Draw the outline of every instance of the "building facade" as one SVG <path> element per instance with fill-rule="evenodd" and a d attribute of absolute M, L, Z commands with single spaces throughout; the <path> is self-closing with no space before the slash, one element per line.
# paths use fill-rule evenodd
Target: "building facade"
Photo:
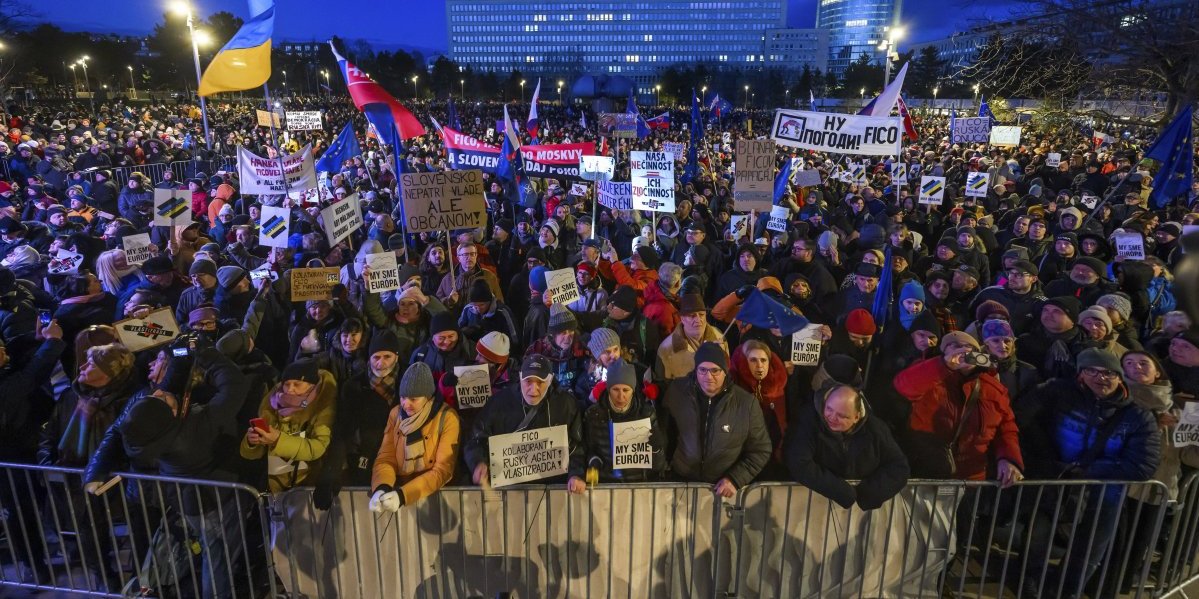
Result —
<path fill-rule="evenodd" d="M 896 23 L 896 0 L 819 0 L 817 11 L 816 28 L 828 31 L 829 41 L 828 70 L 840 76 L 850 64 L 866 53 L 875 64 L 882 64 L 886 54 L 877 46 L 887 39 L 887 30 Z"/>
<path fill-rule="evenodd" d="M 764 56 L 767 66 L 778 67 L 791 71 L 798 71 L 806 67 L 814 71 L 827 72 L 829 52 L 829 31 L 821 29 L 793 29 L 767 29 L 764 35 Z"/>

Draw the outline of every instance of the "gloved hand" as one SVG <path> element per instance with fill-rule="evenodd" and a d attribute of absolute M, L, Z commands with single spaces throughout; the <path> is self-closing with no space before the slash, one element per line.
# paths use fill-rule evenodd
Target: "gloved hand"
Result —
<path fill-rule="evenodd" d="M 450 388 L 455 388 L 458 382 L 458 378 L 452 371 L 448 371 L 443 374 L 441 380 L 441 385 Z"/>
<path fill-rule="evenodd" d="M 368 506 L 370 511 L 376 513 L 380 513 L 384 511 L 397 512 L 403 504 L 403 500 L 401 496 L 393 490 L 387 490 L 379 489 L 373 495 Z"/>
<path fill-rule="evenodd" d="M 744 300 L 749 296 L 756 287 L 752 285 L 744 285 L 737 289 L 735 293 L 738 299 Z"/>
<path fill-rule="evenodd" d="M 329 510 L 335 497 L 339 494 L 339 490 L 336 485 L 322 482 L 316 485 L 312 495 L 312 501 L 313 505 L 317 510 L 324 511 Z"/>

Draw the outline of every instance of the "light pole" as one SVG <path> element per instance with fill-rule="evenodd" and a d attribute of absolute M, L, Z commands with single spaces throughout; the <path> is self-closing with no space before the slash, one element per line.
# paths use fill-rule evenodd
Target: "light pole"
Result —
<path fill-rule="evenodd" d="M 745 84 L 744 88 L 745 94 L 744 101 L 745 107 L 744 105 L 744 110 L 748 111 L 749 91 L 750 86 Z"/>
<path fill-rule="evenodd" d="M 197 95 L 201 107 L 205 144 L 211 148 L 212 141 L 210 133 L 205 97 L 198 94 L 202 76 L 198 51 L 199 41 L 194 25 L 191 5 L 181 1 L 171 5 L 175 12 L 185 16 L 190 38 L 192 43 L 193 59 L 197 82 Z"/>
<path fill-rule="evenodd" d="M 84 83 L 84 87 L 85 91 L 90 91 L 90 81 L 88 80 L 87 67 L 87 61 L 90 58 L 86 55 L 79 59 L 78 64 L 80 64 L 83 70 Z"/>
<path fill-rule="evenodd" d="M 558 90 L 558 97 L 559 103 L 561 106 L 562 102 L 562 99 L 561 90 L 564 84 L 564 80 L 558 80 L 557 84 Z"/>
<path fill-rule="evenodd" d="M 937 108 L 937 96 L 939 92 L 939 87 L 935 86 L 932 90 L 932 91 L 934 98 L 934 102 L 933 107 L 935 111 Z"/>
<path fill-rule="evenodd" d="M 706 92 L 707 86 L 702 86 L 701 89 L 701 96 L 700 100 L 701 104 L 706 104 Z"/>
<path fill-rule="evenodd" d="M 464 100 L 465 99 L 464 94 L 464 79 L 460 79 L 460 98 Z"/>
<path fill-rule="evenodd" d="M 327 69 L 322 69 L 321 73 L 326 83 L 325 84 L 327 95 L 331 95 L 331 89 L 329 81 L 329 73 Z"/>
<path fill-rule="evenodd" d="M 789 106 L 789 95 L 790 91 L 789 89 L 785 89 L 785 100 L 784 104 L 785 106 Z"/>
<path fill-rule="evenodd" d="M 414 88 L 414 100 L 417 98 L 418 94 L 418 84 L 417 86 L 418 79 L 418 75 L 413 75 L 412 80 Z"/>
<path fill-rule="evenodd" d="M 129 72 L 131 83 L 131 94 L 133 98 L 136 98 L 137 94 L 135 79 L 134 78 L 133 68 L 130 64 L 127 68 Z"/>
<path fill-rule="evenodd" d="M 655 102 L 657 106 L 661 106 L 660 98 L 660 94 L 661 84 L 655 84 Z"/>
<path fill-rule="evenodd" d="M 521 92 L 521 99 L 522 105 L 524 102 L 524 89 L 526 82 L 523 78 L 520 82 Z"/>
<path fill-rule="evenodd" d="M 73 76 L 74 90 L 76 93 L 76 98 L 79 90 L 79 83 L 76 71 L 75 71 L 77 64 L 73 62 L 69 67 Z"/>
<path fill-rule="evenodd" d="M 980 85 L 978 84 L 973 85 L 974 99 L 975 103 L 977 103 L 980 90 Z"/>
<path fill-rule="evenodd" d="M 879 50 L 885 52 L 885 73 L 883 86 L 885 89 L 890 80 L 890 73 L 891 69 L 892 55 L 898 58 L 897 47 L 897 42 L 904 34 L 904 29 L 901 27 L 895 27 L 889 31 L 888 36 L 878 47 Z"/>
<path fill-rule="evenodd" d="M 282 73 L 283 79 L 282 85 L 285 89 L 287 86 L 287 74 L 286 70 L 281 70 L 281 75 Z"/>
<path fill-rule="evenodd" d="M 866 87 L 862 87 L 860 90 L 860 99 L 863 99 L 864 101 L 865 88 Z"/>

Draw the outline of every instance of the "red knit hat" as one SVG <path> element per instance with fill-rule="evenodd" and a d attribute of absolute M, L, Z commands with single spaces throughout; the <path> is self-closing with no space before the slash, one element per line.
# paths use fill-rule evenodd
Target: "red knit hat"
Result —
<path fill-rule="evenodd" d="M 855 335 L 872 336 L 877 332 L 876 324 L 871 314 L 865 309 L 859 308 L 850 312 L 847 317 L 845 323 L 845 327 L 848 332 Z"/>

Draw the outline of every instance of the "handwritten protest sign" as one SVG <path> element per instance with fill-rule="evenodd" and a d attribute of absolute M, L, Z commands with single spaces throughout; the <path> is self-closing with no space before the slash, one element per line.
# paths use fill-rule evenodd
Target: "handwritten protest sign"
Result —
<path fill-rule="evenodd" d="M 773 141 L 745 140 L 737 140 L 734 182 L 735 203 L 738 210 L 755 210 L 764 211 L 770 208 L 773 198 L 775 162 L 775 145 Z"/>
<path fill-rule="evenodd" d="M 122 238 L 123 247 L 126 257 L 126 262 L 131 266 L 139 266 L 151 257 L 152 251 L 150 239 L 148 233 L 127 235 Z"/>
<path fill-rule="evenodd" d="M 652 461 L 653 451 L 650 441 L 652 426 L 649 418 L 625 422 L 612 422 L 612 447 L 613 451 L 612 462 L 614 470 L 629 469 L 652 469 Z"/>
<path fill-rule="evenodd" d="M 631 151 L 630 156 L 633 209 L 660 212 L 673 212 L 675 208 L 674 181 L 674 162 L 670 155 L 664 152 Z"/>
<path fill-rule="evenodd" d="M 339 269 L 335 267 L 321 267 L 317 268 L 299 268 L 291 270 L 291 301 L 296 302 L 314 300 L 330 300 L 332 296 L 332 288 L 340 281 Z"/>
<path fill-rule="evenodd" d="M 366 260 L 368 271 L 364 276 L 364 280 L 367 285 L 367 290 L 372 293 L 378 293 L 398 289 L 402 286 L 398 276 L 398 266 L 395 253 L 391 251 L 381 253 L 367 254 Z"/>
<path fill-rule="evenodd" d="M 580 297 L 573 268 L 567 268 L 546 272 L 547 292 L 553 303 L 565 305 L 575 301 Z"/>
<path fill-rule="evenodd" d="M 1187 446 L 1199 446 L 1199 402 L 1190 401 L 1192 402 L 1186 402 L 1173 433 L 1173 445 L 1180 448 Z"/>
<path fill-rule="evenodd" d="M 663 150 L 668 153 L 673 155 L 676 160 L 684 156 L 686 144 L 681 142 L 663 142 Z"/>
<path fill-rule="evenodd" d="M 986 197 L 989 187 L 989 178 L 987 172 L 973 172 L 967 174 L 967 179 L 965 192 L 965 196 L 972 197 Z"/>
<path fill-rule="evenodd" d="M 596 181 L 596 186 L 597 200 L 599 204 L 614 210 L 630 210 L 632 207 L 632 186 L 631 182 L 622 182 L 602 181 Z"/>
<path fill-rule="evenodd" d="M 240 146 L 236 149 L 241 194 L 267 194 L 282 195 L 291 189 L 307 190 L 317 187 L 317 175 L 310 143 L 296 153 L 283 156 L 281 171 L 279 158 L 270 158 L 259 156 Z"/>
<path fill-rule="evenodd" d="M 288 240 L 290 233 L 290 209 L 281 207 L 263 206 L 261 210 L 259 228 L 260 233 L 259 237 L 261 245 L 269 247 L 284 248 L 288 247 Z"/>
<path fill-rule="evenodd" d="M 1145 253 L 1144 240 L 1140 233 L 1132 232 L 1117 232 L 1113 237 L 1116 248 L 1116 254 L 1130 260 L 1145 260 Z"/>
<path fill-rule="evenodd" d="M 990 117 L 967 117 L 952 119 L 950 123 L 950 142 L 954 144 L 986 142 L 990 140 L 992 123 Z"/>
<path fill-rule="evenodd" d="M 454 366 L 454 373 L 458 380 L 455 389 L 458 410 L 465 409 L 480 408 L 484 406 L 492 393 L 489 371 L 487 364 L 476 364 L 465 366 Z"/>
<path fill-rule="evenodd" d="M 939 205 L 942 203 L 945 189 L 945 177 L 931 176 L 923 176 L 921 179 L 921 185 L 918 200 L 920 204 Z"/>
<path fill-rule="evenodd" d="M 321 217 L 330 245 L 334 245 L 348 237 L 356 230 L 364 226 L 362 211 L 357 194 L 352 194 L 341 201 L 333 204 L 321 210 Z"/>
<path fill-rule="evenodd" d="M 551 427 L 528 430 L 507 434 L 490 436 L 488 442 L 491 486 L 497 488 L 562 475 L 567 472 L 567 460 L 569 453 L 566 424 Z"/>
<path fill-rule="evenodd" d="M 50 274 L 76 274 L 83 261 L 83 257 L 81 254 L 62 249 L 61 248 L 48 264 L 47 271 Z"/>
<path fill-rule="evenodd" d="M 165 189 L 154 189 L 154 208 L 153 225 L 158 226 L 185 226 L 193 223 L 190 202 L 190 192 L 185 190 Z"/>
<path fill-rule="evenodd" d="M 791 353 L 791 362 L 796 365 L 803 366 L 815 366 L 819 361 L 822 344 L 821 331 L 821 325 L 812 323 L 792 334 Z"/>
<path fill-rule="evenodd" d="M 483 184 L 482 170 L 472 169 L 426 173 L 406 173 L 400 175 L 405 222 L 408 233 L 477 228 L 485 223 L 486 213 Z"/>
<path fill-rule="evenodd" d="M 280 113 L 257 109 L 256 114 L 257 122 L 258 126 L 267 127 L 271 127 L 273 126 L 277 128 L 282 126 L 281 117 Z"/>
<path fill-rule="evenodd" d="M 1018 126 L 995 126 L 991 128 L 990 137 L 990 144 L 994 146 L 1019 146 L 1022 128 Z"/>
<path fill-rule="evenodd" d="M 286 111 L 287 125 L 288 131 L 314 130 L 319 130 L 323 129 L 322 119 L 320 111 Z"/>
<path fill-rule="evenodd" d="M 159 346 L 171 342 L 179 336 L 180 329 L 173 315 L 172 307 L 164 307 L 150 312 L 143 318 L 130 318 L 118 321 L 113 326 L 117 331 L 120 342 L 134 352 Z"/>

